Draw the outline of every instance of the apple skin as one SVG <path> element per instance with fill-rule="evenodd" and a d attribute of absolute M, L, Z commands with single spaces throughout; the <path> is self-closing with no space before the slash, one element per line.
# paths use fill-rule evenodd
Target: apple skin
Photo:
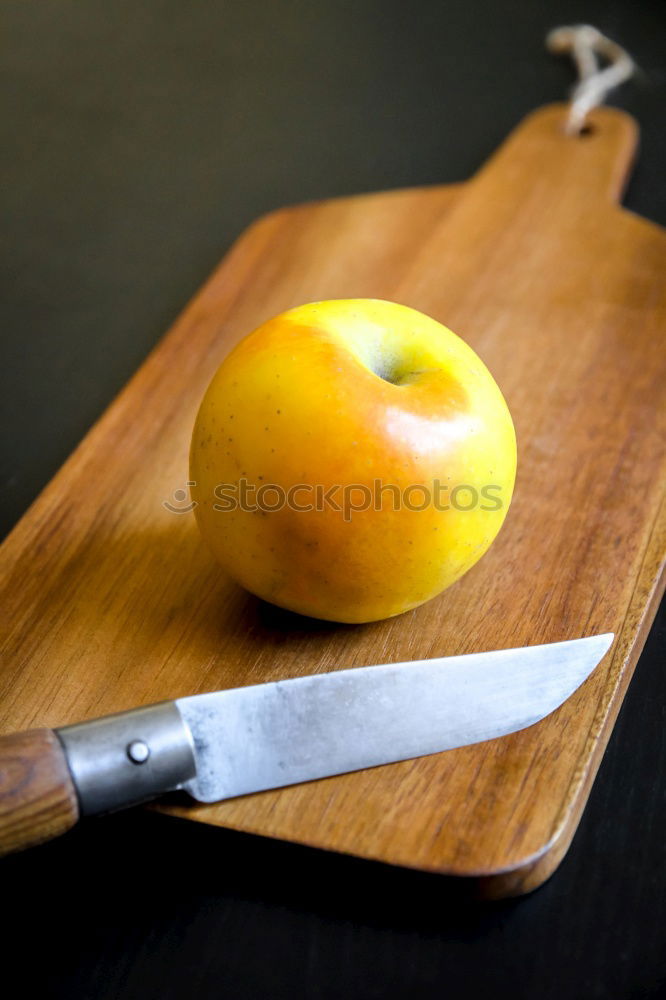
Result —
<path fill-rule="evenodd" d="M 495 381 L 474 351 L 448 328 L 412 308 L 383 300 L 352 299 L 317 302 L 294 308 L 266 322 L 238 344 L 218 369 L 200 406 L 192 437 L 190 473 L 197 524 L 214 555 L 236 581 L 259 598 L 306 616 L 357 624 L 398 615 L 427 601 L 460 578 L 488 549 L 503 524 L 512 495 L 516 469 L 516 438 L 509 409 Z M 220 484 L 235 485 L 242 479 L 257 487 L 276 483 L 285 490 L 304 483 L 296 498 L 301 508 L 314 498 L 316 483 L 328 490 L 346 484 L 393 484 L 401 491 L 419 484 L 429 490 L 431 501 L 424 509 L 411 509 L 385 492 L 382 502 L 347 515 L 320 503 L 318 510 L 266 509 L 277 504 L 278 494 L 265 490 L 263 509 L 219 509 Z M 458 489 L 455 505 L 443 510 L 451 488 L 466 485 L 478 493 L 477 506 L 466 511 L 475 494 Z M 411 489 L 412 507 L 421 507 L 427 498 L 422 489 Z M 348 494 L 357 506 L 364 499 L 359 491 Z M 439 504 L 434 499 L 435 480 L 440 482 Z"/>

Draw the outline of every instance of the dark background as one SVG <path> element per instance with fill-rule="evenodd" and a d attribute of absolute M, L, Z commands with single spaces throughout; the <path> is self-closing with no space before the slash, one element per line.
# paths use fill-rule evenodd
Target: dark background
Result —
<path fill-rule="evenodd" d="M 548 56 L 542 40 L 550 27 L 588 20 L 630 49 L 642 73 L 611 99 L 639 119 L 643 147 L 625 202 L 634 211 L 666 223 L 664 105 L 666 4 L 609 2 L 326 0 L 191 2 L 180 0 L 4 0 L 2 7 L 2 156 L 0 186 L 3 224 L 0 368 L 2 525 L 8 530 L 141 361 L 241 230 L 257 215 L 285 203 L 400 186 L 459 181 L 471 175 L 525 112 L 540 104 L 563 98 L 574 77 L 569 62 Z M 470 903 L 445 879 L 388 869 L 138 811 L 94 822 L 65 839 L 0 864 L 0 901 L 8 926 L 1 939 L 4 976 L 19 973 L 23 992 L 46 998 L 142 998 L 422 997 L 631 998 L 666 995 L 666 699 L 663 613 L 643 655 L 572 849 L 553 879 L 529 898 L 492 904 Z"/>

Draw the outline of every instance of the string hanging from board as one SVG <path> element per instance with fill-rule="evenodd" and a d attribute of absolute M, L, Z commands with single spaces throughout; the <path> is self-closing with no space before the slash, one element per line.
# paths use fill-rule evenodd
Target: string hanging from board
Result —
<path fill-rule="evenodd" d="M 589 24 L 554 28 L 545 39 L 549 50 L 556 54 L 570 54 L 576 64 L 579 80 L 572 91 L 569 112 L 565 129 L 569 135 L 579 135 L 585 130 L 587 115 L 594 108 L 603 103 L 608 93 L 635 74 L 636 65 L 627 51 Z M 608 64 L 604 68 L 600 68 L 598 57 L 604 58 Z"/>

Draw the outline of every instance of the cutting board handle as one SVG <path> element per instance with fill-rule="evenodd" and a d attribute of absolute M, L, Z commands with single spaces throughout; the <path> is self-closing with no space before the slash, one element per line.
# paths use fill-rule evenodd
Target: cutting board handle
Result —
<path fill-rule="evenodd" d="M 61 835 L 75 825 L 79 816 L 77 797 L 67 764 L 64 751 L 55 733 L 49 729 L 37 729 L 0 737 L 0 856 L 33 846 Z"/>
<path fill-rule="evenodd" d="M 564 131 L 570 107 L 566 104 L 554 104 L 539 108 L 524 118 L 474 177 L 473 183 L 480 197 L 486 197 L 486 186 L 492 187 L 496 197 L 500 189 L 522 200 L 536 195 L 558 201 L 560 197 L 582 200 L 587 203 L 616 203 L 620 201 L 631 171 L 638 143 L 638 126 L 631 116 L 615 108 L 599 107 L 590 112 L 584 131 L 578 135 L 571 135 Z"/>
<path fill-rule="evenodd" d="M 477 288 L 478 296 L 469 299 L 469 313 L 453 313 L 458 332 L 469 335 L 478 323 L 486 327 L 489 317 L 482 320 L 478 302 L 488 301 L 486 276 L 496 274 L 500 260 L 518 261 L 530 254 L 532 266 L 525 269 L 534 285 L 534 258 L 542 258 L 547 269 L 555 258 L 566 264 L 576 259 L 589 275 L 606 250 L 599 243 L 599 227 L 612 236 L 616 228 L 617 207 L 630 173 L 638 142 L 638 128 L 629 114 L 604 106 L 589 112 L 587 133 L 572 136 L 566 132 L 569 105 L 557 104 L 539 108 L 523 119 L 493 155 L 467 183 L 440 226 L 435 226 L 405 270 L 392 296 L 448 323 L 456 288 Z M 446 279 L 447 295 L 429 279 L 433 259 Z M 535 292 L 525 287 L 519 292 L 525 304 L 531 302 Z M 442 302 L 449 302 L 449 312 L 438 315 Z M 513 279 L 521 282 L 521 271 L 515 271 Z M 543 294 L 553 294 L 545 284 Z M 518 286 L 514 285 L 512 295 L 518 295 Z"/>

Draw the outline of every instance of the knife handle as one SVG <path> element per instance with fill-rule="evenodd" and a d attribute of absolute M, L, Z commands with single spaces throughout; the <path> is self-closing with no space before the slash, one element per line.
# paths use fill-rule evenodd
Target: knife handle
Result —
<path fill-rule="evenodd" d="M 75 825 L 79 817 L 78 799 L 68 766 L 64 750 L 57 736 L 52 730 L 44 728 L 0 737 L 0 856 L 30 847 L 61 835 Z"/>
<path fill-rule="evenodd" d="M 52 730 L 40 729 L 0 737 L 0 856 L 38 844 L 66 832 L 82 817 L 113 811 L 146 801 L 179 788 L 197 775 L 194 740 L 175 702 L 164 702 Z"/>

